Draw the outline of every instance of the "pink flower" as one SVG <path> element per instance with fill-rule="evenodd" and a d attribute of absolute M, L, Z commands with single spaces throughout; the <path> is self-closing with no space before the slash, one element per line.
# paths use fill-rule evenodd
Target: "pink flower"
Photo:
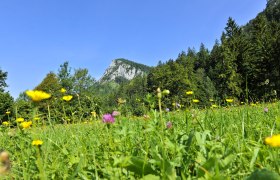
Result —
<path fill-rule="evenodd" d="M 115 122 L 115 121 L 114 117 L 110 114 L 106 114 L 104 115 L 103 116 L 103 123 L 111 123 L 111 124 Z"/>
<path fill-rule="evenodd" d="M 172 122 L 170 121 L 169 120 L 166 124 L 167 129 L 173 128 L 172 127 Z"/>
<path fill-rule="evenodd" d="M 112 114 L 113 117 L 119 116 L 121 113 L 117 111 L 113 111 Z"/>

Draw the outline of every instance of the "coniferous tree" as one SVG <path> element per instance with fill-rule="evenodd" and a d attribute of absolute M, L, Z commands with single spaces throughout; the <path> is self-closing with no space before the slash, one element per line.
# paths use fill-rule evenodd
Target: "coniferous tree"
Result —
<path fill-rule="evenodd" d="M 237 65 L 238 58 L 239 38 L 241 34 L 241 29 L 240 29 L 232 18 L 229 18 L 226 26 L 225 31 L 222 35 L 221 39 L 222 45 L 221 43 L 222 53 L 222 60 L 219 61 L 216 67 L 217 70 L 217 68 L 222 70 L 222 71 L 218 76 L 219 81 L 219 85 L 218 89 L 219 93 L 223 98 L 230 97 L 239 97 L 242 91 L 241 87 L 242 79 L 241 81 L 241 76 L 238 72 L 238 63 Z"/>
<path fill-rule="evenodd" d="M 4 88 L 7 87 L 6 81 L 8 73 L 3 71 L 0 69 L 0 91 L 3 92 L 4 92 Z"/>

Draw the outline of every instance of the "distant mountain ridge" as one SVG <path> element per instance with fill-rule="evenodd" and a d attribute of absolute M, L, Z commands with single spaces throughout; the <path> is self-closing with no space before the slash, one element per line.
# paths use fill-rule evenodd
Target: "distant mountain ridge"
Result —
<path fill-rule="evenodd" d="M 103 83 L 106 82 L 113 82 L 111 81 L 118 83 L 122 81 L 129 80 L 130 80 L 139 75 L 149 74 L 147 73 L 150 71 L 151 67 L 148 66 L 143 64 L 137 63 L 136 62 L 121 58 L 113 60 L 109 67 L 105 70 L 105 72 L 101 78 L 100 78 L 99 82 Z"/>

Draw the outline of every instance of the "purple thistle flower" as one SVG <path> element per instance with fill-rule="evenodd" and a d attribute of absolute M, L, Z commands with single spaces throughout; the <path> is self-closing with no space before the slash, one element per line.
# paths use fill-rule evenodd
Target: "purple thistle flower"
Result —
<path fill-rule="evenodd" d="M 117 111 L 113 111 L 112 114 L 113 117 L 119 116 L 121 113 Z"/>
<path fill-rule="evenodd" d="M 103 116 L 103 123 L 111 123 L 111 124 L 115 122 L 115 121 L 114 117 L 110 114 L 106 114 L 104 115 Z"/>
<path fill-rule="evenodd" d="M 265 114 L 266 113 L 268 113 L 268 108 L 266 106 L 264 109 Z"/>
<path fill-rule="evenodd" d="M 166 124 L 167 129 L 173 128 L 172 127 L 172 122 L 170 121 L 169 120 Z"/>

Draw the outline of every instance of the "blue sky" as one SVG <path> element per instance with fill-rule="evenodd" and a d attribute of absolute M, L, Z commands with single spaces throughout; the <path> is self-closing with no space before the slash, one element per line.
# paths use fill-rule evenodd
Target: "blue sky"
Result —
<path fill-rule="evenodd" d="M 165 61 L 171 58 L 175 59 L 181 51 L 191 47 L 198 49 L 201 41 L 210 49 L 214 43 L 215 39 L 219 39 L 229 16 L 233 17 L 239 25 L 244 25 L 266 7 L 266 0 L 158 0 L 0 0 L 0 68 L 8 73 L 8 91 L 15 97 L 26 89 L 32 89 L 41 82 L 47 73 L 51 71 L 56 72 L 64 61 L 69 61 L 72 68 L 87 68 L 92 76 L 98 79 L 109 65 L 113 59 L 124 58 L 148 65 L 155 66 L 159 60 Z"/>

